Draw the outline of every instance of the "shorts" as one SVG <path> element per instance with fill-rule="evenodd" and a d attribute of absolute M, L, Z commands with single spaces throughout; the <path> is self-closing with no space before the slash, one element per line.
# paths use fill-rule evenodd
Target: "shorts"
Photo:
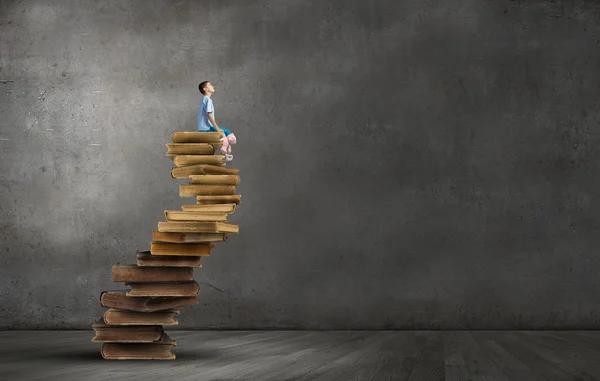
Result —
<path fill-rule="evenodd" d="M 225 136 L 228 136 L 232 133 L 229 130 L 222 127 L 219 128 L 225 133 Z M 211 126 L 209 130 L 206 132 L 217 132 L 217 130 L 213 127 L 215 126 Z"/>

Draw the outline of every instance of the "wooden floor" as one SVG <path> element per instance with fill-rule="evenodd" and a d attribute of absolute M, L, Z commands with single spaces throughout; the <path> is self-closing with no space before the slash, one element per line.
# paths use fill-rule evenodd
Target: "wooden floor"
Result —
<path fill-rule="evenodd" d="M 162 380 L 184 381 L 277 380 L 281 381 L 302 380 L 425 380 L 503 380 L 526 381 L 600 380 L 600 331 L 527 332 L 479 331 L 333 331 L 325 332 L 303 331 L 182 331 L 166 330 L 179 345 L 173 350 L 178 359 L 167 361 L 131 361 L 103 360 L 100 355 L 100 344 L 91 342 L 93 331 L 0 331 L 0 380 Z"/>

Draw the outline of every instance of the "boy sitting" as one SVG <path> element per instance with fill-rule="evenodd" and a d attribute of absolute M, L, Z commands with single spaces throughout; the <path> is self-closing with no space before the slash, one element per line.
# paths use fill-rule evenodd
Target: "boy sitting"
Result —
<path fill-rule="evenodd" d="M 210 96 L 215 92 L 213 85 L 208 81 L 204 81 L 199 84 L 199 90 L 203 95 L 199 106 L 198 117 L 198 131 L 211 132 L 219 132 L 224 136 L 220 139 L 224 142 L 221 148 L 222 153 L 225 154 L 226 161 L 230 161 L 234 158 L 231 152 L 231 145 L 236 143 L 236 139 L 235 135 L 225 128 L 220 128 L 217 124 L 214 118 L 214 106 Z"/>

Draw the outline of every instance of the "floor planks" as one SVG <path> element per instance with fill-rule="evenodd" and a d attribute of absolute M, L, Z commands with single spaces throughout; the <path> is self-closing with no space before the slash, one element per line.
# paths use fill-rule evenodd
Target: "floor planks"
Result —
<path fill-rule="evenodd" d="M 91 342 L 93 331 L 0 331 L 0 365 L 2 369 L 2 380 L 164 380 L 168 377 L 175 380 L 215 381 L 253 380 L 268 381 L 393 381 L 460 381 L 473 380 L 526 381 L 600 380 L 600 331 L 184 331 L 168 330 L 169 335 L 179 344 L 174 350 L 178 359 L 171 361 L 104 361 L 100 355 L 100 344 Z"/>

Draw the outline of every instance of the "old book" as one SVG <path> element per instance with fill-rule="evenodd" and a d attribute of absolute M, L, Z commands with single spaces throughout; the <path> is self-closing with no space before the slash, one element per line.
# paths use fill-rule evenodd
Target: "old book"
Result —
<path fill-rule="evenodd" d="M 169 210 L 165 210 L 165 217 L 167 221 L 227 221 L 227 217 L 229 213 L 217 212 L 209 212 L 189 210 L 187 211 Z"/>
<path fill-rule="evenodd" d="M 209 132 L 183 131 L 179 131 L 172 134 L 172 139 L 173 143 L 221 143 L 221 139 L 222 135 L 218 132 Z"/>
<path fill-rule="evenodd" d="M 137 266 L 143 267 L 147 266 L 152 267 L 194 267 L 201 268 L 202 266 L 200 256 L 183 256 L 161 255 L 153 255 L 148 251 L 137 253 Z"/>
<path fill-rule="evenodd" d="M 240 177 L 237 175 L 190 175 L 189 177 L 191 180 L 191 184 L 202 184 L 223 185 L 237 185 L 240 181 Z"/>
<path fill-rule="evenodd" d="M 190 306 L 199 304 L 195 296 L 175 297 L 130 297 L 126 295 L 127 290 L 117 290 L 115 291 L 102 291 L 100 298 L 101 307 L 142 312 L 151 312 Z"/>
<path fill-rule="evenodd" d="M 200 195 L 195 197 L 198 205 L 208 204 L 231 203 L 240 204 L 241 200 L 241 195 Z"/>
<path fill-rule="evenodd" d="M 224 213 L 231 214 L 235 211 L 236 205 L 235 203 L 225 203 L 221 204 L 200 204 L 182 205 L 182 210 L 185 211 L 213 212 L 219 212 Z"/>
<path fill-rule="evenodd" d="M 93 342 L 128 342 L 149 343 L 161 340 L 164 333 L 163 325 L 130 325 L 126 326 L 120 325 L 109 325 L 104 322 L 103 318 L 99 318 L 92 326 L 95 332 L 95 335 L 92 339 Z"/>
<path fill-rule="evenodd" d="M 174 319 L 179 313 L 179 309 L 173 309 L 150 312 L 141 312 L 122 310 L 112 308 L 104 313 L 104 323 L 111 325 L 178 325 L 178 321 Z"/>
<path fill-rule="evenodd" d="M 220 167 L 222 166 L 207 164 L 191 164 L 187 166 L 179 166 L 171 169 L 171 174 L 172 178 L 179 178 L 188 179 L 190 175 L 208 175 L 212 174 L 216 175 L 220 174 L 225 175 L 236 175 L 239 173 L 239 169 Z M 175 165 L 177 162 L 175 159 Z"/>
<path fill-rule="evenodd" d="M 104 359 L 117 360 L 172 360 L 177 357 L 171 352 L 173 347 L 176 347 L 176 342 L 169 337 L 168 334 L 164 333 L 160 341 L 152 343 L 103 343 L 102 345 L 101 354 Z"/>
<path fill-rule="evenodd" d="M 198 282 L 192 282 L 164 283 L 132 283 L 127 285 L 132 289 L 126 293 L 126 296 L 131 297 L 185 297 L 196 296 L 199 294 L 200 288 Z"/>
<path fill-rule="evenodd" d="M 215 145 L 207 143 L 167 143 L 167 155 L 213 155 L 215 151 Z"/>
<path fill-rule="evenodd" d="M 136 265 L 112 265 L 112 282 L 133 282 L 138 283 L 161 282 L 191 281 L 194 280 L 193 268 L 175 267 L 139 267 Z"/>
<path fill-rule="evenodd" d="M 234 224 L 217 221 L 186 222 L 176 221 L 160 221 L 158 224 L 158 230 L 162 232 L 203 232 L 226 233 L 239 233 L 239 226 Z"/>
<path fill-rule="evenodd" d="M 167 255 L 180 256 L 210 256 L 210 252 L 214 245 L 209 242 L 207 243 L 181 243 L 159 242 L 152 241 L 151 244 L 150 253 L 163 256 Z"/>
<path fill-rule="evenodd" d="M 209 185 L 187 184 L 179 184 L 179 191 L 180 197 L 194 197 L 198 195 L 235 195 L 235 186 L 227 185 Z"/>
<path fill-rule="evenodd" d="M 162 242 L 183 243 L 188 242 L 188 243 L 211 242 L 221 242 L 226 241 L 228 237 L 225 233 L 193 233 L 171 232 L 162 232 L 156 230 L 152 232 L 152 240 Z"/>
<path fill-rule="evenodd" d="M 225 155 L 185 155 L 167 154 L 173 161 L 176 166 L 177 167 L 172 169 L 183 168 L 195 165 L 202 165 L 200 164 L 222 167 L 226 166 L 224 161 Z"/>

